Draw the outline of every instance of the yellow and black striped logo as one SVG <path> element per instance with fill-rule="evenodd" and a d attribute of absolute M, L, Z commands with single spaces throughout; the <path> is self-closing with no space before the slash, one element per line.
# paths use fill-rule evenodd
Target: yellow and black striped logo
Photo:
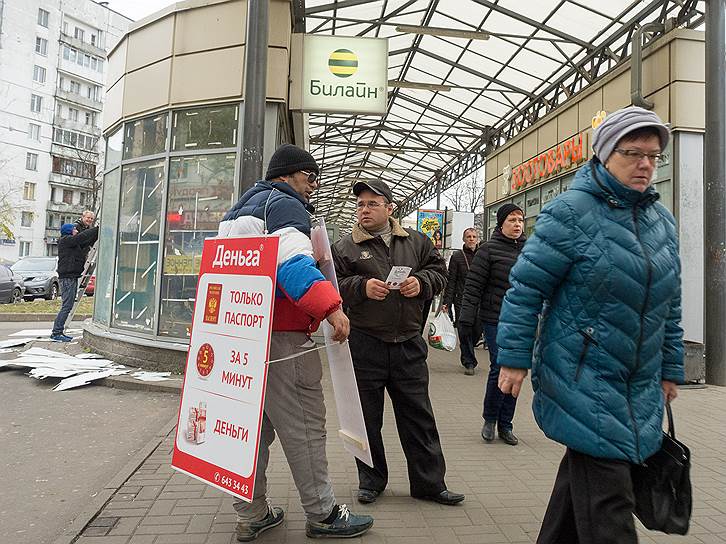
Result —
<path fill-rule="evenodd" d="M 331 73 L 338 77 L 346 78 L 354 74 L 358 68 L 358 56 L 353 52 L 346 49 L 338 49 L 331 54 L 328 61 L 328 66 Z"/>

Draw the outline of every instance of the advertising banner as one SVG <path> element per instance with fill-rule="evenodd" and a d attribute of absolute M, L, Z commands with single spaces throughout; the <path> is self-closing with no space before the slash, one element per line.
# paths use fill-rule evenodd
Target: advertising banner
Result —
<path fill-rule="evenodd" d="M 348 342 L 340 343 L 332 340 L 333 329 L 327 321 L 322 321 L 322 327 L 326 345 L 326 350 L 340 428 L 339 434 L 347 451 L 369 466 L 373 466 L 360 400 L 352 359 Z M 337 291 L 338 285 L 328 236 L 324 218 L 315 218 L 311 234 L 314 256 L 319 265 L 320 270 L 327 280 L 331 281 Z"/>
<path fill-rule="evenodd" d="M 244 500 L 252 501 L 259 437 L 263 412 L 277 267 L 278 236 L 205 240 L 204 244 L 188 355 L 172 462 L 174 468 Z"/>
<path fill-rule="evenodd" d="M 290 109 L 308 112 L 341 112 L 350 113 L 385 114 L 387 110 L 388 92 L 388 41 L 384 38 L 377 38 L 294 33 L 291 40 Z"/>
<path fill-rule="evenodd" d="M 430 238 L 437 249 L 443 249 L 444 222 L 444 211 L 440 210 L 423 210 L 419 209 L 417 213 L 417 230 L 423 233 Z"/>

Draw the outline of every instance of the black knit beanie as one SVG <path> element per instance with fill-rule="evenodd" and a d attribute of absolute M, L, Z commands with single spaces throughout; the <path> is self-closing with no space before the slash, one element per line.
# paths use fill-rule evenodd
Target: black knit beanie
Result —
<path fill-rule="evenodd" d="M 520 211 L 524 216 L 522 209 L 518 206 L 512 203 L 506 203 L 499 208 L 496 215 L 497 219 L 497 227 L 501 229 L 502 226 L 508 215 L 515 211 Z"/>
<path fill-rule="evenodd" d="M 301 170 L 308 171 L 312 171 L 319 175 L 319 168 L 316 161 L 310 153 L 303 149 L 294 145 L 286 143 L 278 147 L 270 159 L 265 179 L 270 180 L 282 176 L 289 175 Z"/>

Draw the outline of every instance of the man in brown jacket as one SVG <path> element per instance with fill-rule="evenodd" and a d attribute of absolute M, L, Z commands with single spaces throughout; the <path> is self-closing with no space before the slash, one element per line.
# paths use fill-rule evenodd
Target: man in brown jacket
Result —
<path fill-rule="evenodd" d="M 401 443 L 407 460 L 410 490 L 413 497 L 450 505 L 464 501 L 464 495 L 448 491 L 444 480 L 445 464 L 428 391 L 427 345 L 420 334 L 424 302 L 444 288 L 447 274 L 445 262 L 428 237 L 416 231 L 402 228 L 391 216 L 393 209 L 391 190 L 383 181 L 356 182 L 352 190 L 357 199 L 357 224 L 350 235 L 344 237 L 333 246 L 333 255 L 343 303 L 351 325 L 349 341 L 374 467 L 369 467 L 357 460 L 359 479 L 358 502 L 373 503 L 388 484 L 388 473 L 381 433 L 384 403 L 384 390 L 388 391 L 393 407 Z M 385 282 L 393 266 L 411 267 L 409 276 L 396 287 Z"/>

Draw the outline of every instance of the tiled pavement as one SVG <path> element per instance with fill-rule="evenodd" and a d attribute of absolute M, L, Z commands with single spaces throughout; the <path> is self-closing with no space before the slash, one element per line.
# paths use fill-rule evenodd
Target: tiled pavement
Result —
<path fill-rule="evenodd" d="M 354 502 L 357 480 L 354 460 L 345 453 L 337 436 L 335 408 L 327 376 L 325 383 L 329 430 L 328 451 L 329 465 L 337 499 L 375 517 L 374 528 L 360 539 L 365 544 L 444 544 L 534 542 L 563 449 L 544 437 L 535 424 L 530 410 L 531 389 L 528 383 L 515 416 L 515 429 L 521 444 L 513 448 L 502 443 L 484 444 L 480 438 L 482 390 L 485 378 L 481 365 L 473 378 L 462 374 L 457 355 L 433 350 L 429 359 L 431 375 L 430 389 L 448 468 L 446 481 L 450 489 L 467 494 L 463 504 L 451 508 L 409 498 L 405 462 L 397 436 L 392 413 L 388 404 L 384 432 L 391 477 L 390 486 L 376 504 L 365 507 Z M 234 544 L 234 516 L 232 498 L 170 468 L 172 435 L 168 436 L 111 498 L 76 540 L 80 544 Z M 674 406 L 678 436 L 692 448 L 695 506 L 690 534 L 683 538 L 642 531 L 641 543 L 726 543 L 726 388 L 684 389 Z M 278 441 L 273 444 L 269 473 L 269 496 L 287 512 L 284 524 L 261 535 L 257 543 L 291 543 L 307 541 L 304 532 L 304 516 Z M 487 363 L 487 352 L 478 350 L 479 363 Z"/>

